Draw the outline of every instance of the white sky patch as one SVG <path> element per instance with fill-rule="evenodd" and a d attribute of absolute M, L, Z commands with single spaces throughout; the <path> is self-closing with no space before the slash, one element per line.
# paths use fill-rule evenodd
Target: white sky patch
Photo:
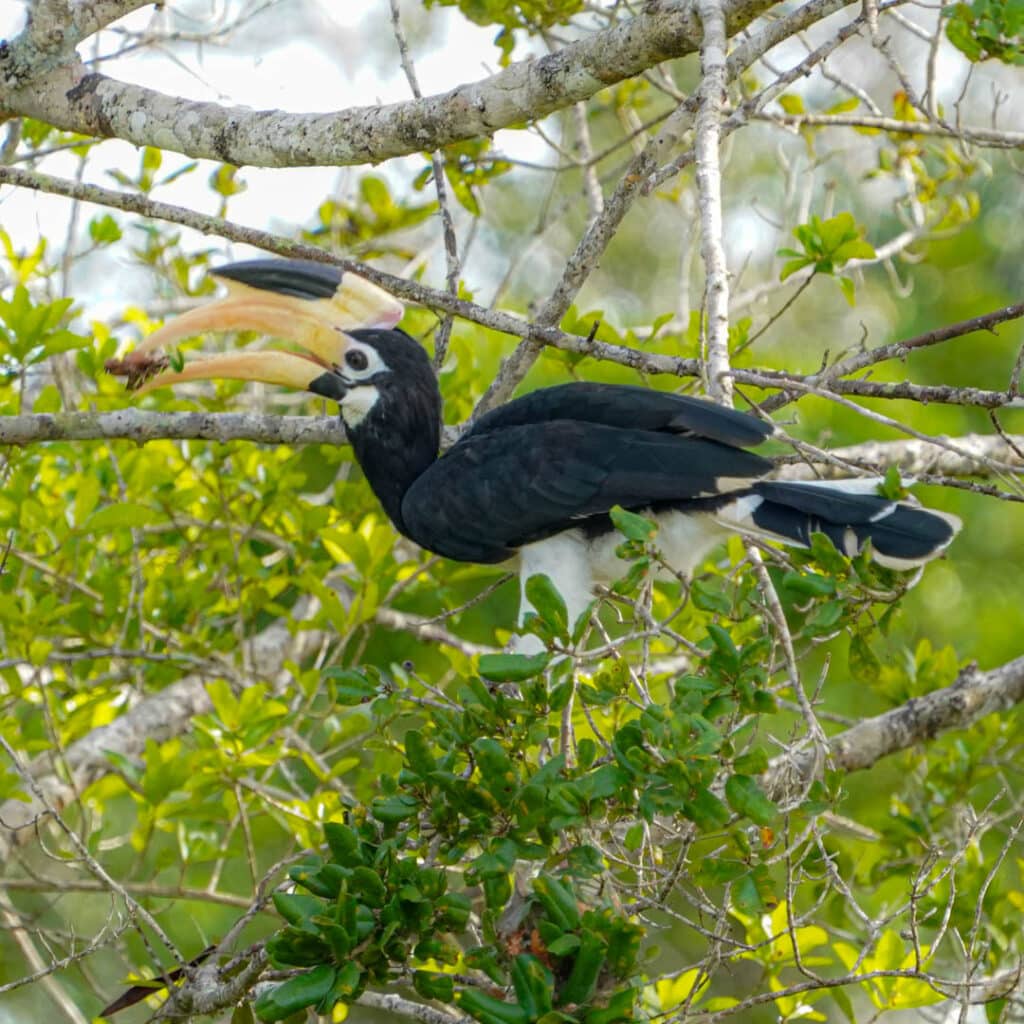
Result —
<path fill-rule="evenodd" d="M 306 0 L 279 12 L 269 11 L 239 30 L 239 52 L 230 38 L 224 45 L 177 44 L 166 50 L 139 51 L 103 64 L 103 73 L 175 96 L 260 109 L 319 112 L 409 100 L 412 92 L 399 65 L 387 0 Z M 248 190 L 231 198 L 227 216 L 236 223 L 288 233 L 312 224 L 318 202 L 333 195 L 344 201 L 364 168 L 245 168 L 239 172 Z M 493 44 L 495 28 L 473 25 L 454 11 L 436 7 L 426 14 L 408 8 L 403 22 L 423 94 L 439 93 L 497 72 L 499 52 Z M 70 208 L 67 200 L 26 189 L 0 189 L 0 221 L 20 248 L 31 248 L 41 234 L 56 248 L 64 245 Z M 108 319 L 133 299 L 150 293 L 145 274 L 122 247 L 81 264 L 76 281 L 88 280 L 89 305 L 85 317 Z M 201 160 L 197 168 L 168 187 L 155 189 L 153 198 L 213 214 L 220 200 L 207 187 L 215 162 Z M 108 139 L 90 154 L 85 181 L 118 188 L 108 172 L 115 169 L 133 175 L 139 166 L 140 150 L 127 143 Z M 525 131 L 501 131 L 496 142 L 503 154 L 538 162 L 552 162 L 552 152 L 536 134 Z M 375 167 L 396 192 L 404 193 L 424 158 L 415 156 Z M 216 248 L 227 258 L 247 258 L 257 251 L 181 229 L 186 248 Z M 174 26 L 198 32 L 209 26 L 210 4 L 176 5 Z M 24 26 L 24 4 L 0 0 L 0 38 L 13 36 Z M 41 169 L 57 176 L 74 177 L 79 163 L 69 154 L 48 159 Z M 152 24 L 152 9 L 146 7 L 118 24 L 138 30 Z M 158 178 L 190 162 L 189 157 L 167 152 Z M 132 243 L 140 218 L 112 210 Z M 110 53 L 120 45 L 120 36 L 106 31 L 99 40 L 99 53 Z M 86 205 L 79 230 L 105 209 Z M 288 32 L 281 31 L 282 22 L 297 11 L 300 16 Z M 80 49 L 85 57 L 96 51 L 92 39 Z M 421 194 L 424 203 L 434 197 L 430 187 Z M 287 41 L 273 45 L 274 35 Z"/>

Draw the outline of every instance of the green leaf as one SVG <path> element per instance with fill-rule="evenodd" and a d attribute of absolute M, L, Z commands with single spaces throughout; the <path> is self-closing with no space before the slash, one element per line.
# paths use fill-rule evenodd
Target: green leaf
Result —
<path fill-rule="evenodd" d="M 784 282 L 792 275 L 805 267 L 813 264 L 814 260 L 804 257 L 801 257 L 787 261 L 780 272 L 780 282 Z"/>
<path fill-rule="evenodd" d="M 51 384 L 43 387 L 40 392 L 33 405 L 33 413 L 57 413 L 61 411 L 63 407 L 63 401 L 59 390 L 56 386 Z"/>
<path fill-rule="evenodd" d="M 445 1003 L 453 1003 L 454 995 L 454 983 L 451 975 L 421 970 L 416 970 L 413 974 L 413 985 L 417 993 L 425 999 L 435 999 Z"/>
<path fill-rule="evenodd" d="M 336 968 L 330 965 L 319 965 L 301 975 L 292 978 L 262 994 L 253 1005 L 256 1014 L 262 1021 L 269 1022 L 281 1021 L 299 1011 L 317 1004 L 332 988 L 335 980 Z"/>
<path fill-rule="evenodd" d="M 371 805 L 371 812 L 378 821 L 389 824 L 396 823 L 416 816 L 420 809 L 420 803 L 413 797 L 401 795 L 397 795 L 374 800 Z"/>
<path fill-rule="evenodd" d="M 565 931 L 570 931 L 579 927 L 580 917 L 576 896 L 571 883 L 560 880 L 549 874 L 544 873 L 534 878 L 532 884 L 535 895 L 545 910 L 549 918 L 556 926 Z"/>
<path fill-rule="evenodd" d="M 652 539 L 657 534 L 657 524 L 651 520 L 616 505 L 610 511 L 610 517 L 615 527 L 629 540 L 644 543 Z"/>
<path fill-rule="evenodd" d="M 571 972 L 559 992 L 558 1005 L 563 1006 L 586 1003 L 595 991 L 606 958 L 606 944 L 593 932 L 586 930 L 581 935 L 581 945 L 576 954 Z"/>
<path fill-rule="evenodd" d="M 324 826 L 324 833 L 333 857 L 338 864 L 347 867 L 354 867 L 364 863 L 359 850 L 359 838 L 355 830 L 346 825 L 335 822 L 327 822 Z"/>
<path fill-rule="evenodd" d="M 350 883 L 350 891 L 373 909 L 381 909 L 389 896 L 387 887 L 376 869 L 363 866 L 353 868 Z"/>
<path fill-rule="evenodd" d="M 848 667 L 852 675 L 857 681 L 869 685 L 877 683 L 881 673 L 881 664 L 866 640 L 862 635 L 856 634 L 851 638 L 848 651 Z"/>
<path fill-rule="evenodd" d="M 482 1024 L 529 1024 L 530 1016 L 521 1006 L 501 1000 L 473 988 L 465 988 L 455 992 L 455 1002 L 457 1006 Z"/>
<path fill-rule="evenodd" d="M 732 600 L 721 592 L 721 580 L 707 581 L 697 579 L 692 582 L 690 594 L 694 606 L 700 610 L 725 615 L 729 615 L 732 609 Z"/>
<path fill-rule="evenodd" d="M 480 656 L 478 670 L 483 678 L 497 682 L 518 682 L 532 678 L 543 672 L 550 660 L 550 655 L 545 652 L 534 655 L 506 654 L 486 654 Z"/>
<path fill-rule="evenodd" d="M 121 239 L 122 231 L 116 220 L 109 214 L 104 214 L 91 219 L 88 226 L 90 237 L 94 244 L 101 246 L 111 244 Z"/>
<path fill-rule="evenodd" d="M 730 814 L 726 806 L 711 790 L 704 786 L 699 786 L 694 792 L 683 804 L 683 812 L 685 816 L 707 832 L 725 827 L 729 822 Z"/>
<path fill-rule="evenodd" d="M 535 956 L 528 954 L 520 954 L 512 960 L 511 977 L 518 1003 L 527 1013 L 531 1020 L 536 1020 L 553 1009 L 554 978 L 551 972 Z"/>
<path fill-rule="evenodd" d="M 767 798 L 754 778 L 748 775 L 734 774 L 727 780 L 725 788 L 726 799 L 731 807 L 738 813 L 761 825 L 770 825 L 776 820 L 777 810 L 772 802 Z"/>
<path fill-rule="evenodd" d="M 568 632 L 568 614 L 565 602 L 549 577 L 542 573 L 528 577 L 524 588 L 526 599 L 536 612 L 537 615 L 561 637 L 566 637 Z"/>
<path fill-rule="evenodd" d="M 836 587 L 835 582 L 830 578 L 811 572 L 799 572 L 791 571 L 784 574 L 782 578 L 782 585 L 786 590 L 796 594 L 815 597 L 824 596 L 830 596 L 835 593 Z"/>
<path fill-rule="evenodd" d="M 429 745 L 419 730 L 410 730 L 405 734 L 404 743 L 406 759 L 413 771 L 422 776 L 426 776 L 435 770 L 437 763 L 430 749 Z"/>
<path fill-rule="evenodd" d="M 83 532 L 90 533 L 114 529 L 149 526 L 161 521 L 162 515 L 155 510 L 144 505 L 126 502 L 117 504 L 108 505 L 95 511 L 81 528 Z"/>
<path fill-rule="evenodd" d="M 323 677 L 329 681 L 330 691 L 338 703 L 347 706 L 353 706 L 370 701 L 380 693 L 381 689 L 380 685 L 372 681 L 364 674 L 356 670 L 340 670 L 332 668 L 323 673 Z"/>
<path fill-rule="evenodd" d="M 325 913 L 326 907 L 324 901 L 315 897 L 297 893 L 287 893 L 275 892 L 272 897 L 274 905 L 280 915 L 290 924 L 300 927 L 306 926 L 310 918 Z"/>

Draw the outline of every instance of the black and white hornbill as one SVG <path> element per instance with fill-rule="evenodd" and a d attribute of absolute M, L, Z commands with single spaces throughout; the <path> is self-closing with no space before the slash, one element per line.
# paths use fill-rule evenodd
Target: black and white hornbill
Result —
<path fill-rule="evenodd" d="M 944 552 L 961 525 L 954 516 L 877 495 L 875 479 L 808 483 L 765 480 L 774 468 L 771 459 L 746 450 L 770 437 L 774 428 L 756 417 L 695 398 L 626 385 L 571 383 L 534 391 L 480 417 L 440 458 L 441 395 L 426 351 L 398 327 L 402 305 L 368 281 L 325 265 L 306 261 L 262 259 L 228 265 L 212 272 L 227 283 L 227 297 L 184 314 L 145 339 L 129 357 L 143 365 L 156 348 L 209 330 L 246 329 L 293 341 L 305 354 L 268 350 L 195 359 L 178 372 L 161 372 L 139 390 L 208 378 L 250 379 L 302 389 L 338 402 L 354 454 L 395 529 L 427 550 L 458 561 L 496 563 L 518 557 L 521 580 L 545 572 L 560 590 L 572 621 L 589 605 L 595 583 L 616 581 L 627 568 L 615 553 L 622 539 L 610 522 L 610 509 L 619 506 L 651 515 L 659 524 L 657 542 L 668 564 L 689 573 L 731 530 L 807 547 L 813 531 L 821 531 L 851 557 L 869 540 L 875 561 L 896 569 L 911 569 Z"/>

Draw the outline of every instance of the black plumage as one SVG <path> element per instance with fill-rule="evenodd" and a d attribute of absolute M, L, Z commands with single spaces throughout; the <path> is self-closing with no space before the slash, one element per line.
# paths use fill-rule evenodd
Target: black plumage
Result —
<path fill-rule="evenodd" d="M 217 357 L 156 378 L 147 387 L 210 376 L 242 377 L 301 387 L 338 402 L 356 458 L 396 529 L 426 549 L 455 560 L 493 564 L 521 554 L 521 573 L 544 571 L 570 596 L 570 612 L 585 607 L 592 583 L 625 569 L 615 555 L 615 533 L 608 514 L 616 506 L 653 515 L 661 525 L 660 541 L 672 566 L 688 572 L 728 530 L 747 531 L 805 547 L 819 530 L 850 556 L 870 541 L 878 562 L 907 569 L 943 552 L 960 526 L 956 518 L 872 493 L 873 482 L 798 483 L 766 480 L 775 463 L 750 449 L 766 440 L 775 428 L 757 417 L 695 398 L 624 385 L 573 383 L 534 391 L 480 417 L 447 452 L 439 457 L 441 398 L 427 352 L 409 336 L 393 326 L 402 312 L 394 300 L 363 280 L 328 267 L 297 261 L 255 260 L 216 271 L 231 282 L 228 297 L 163 329 L 140 346 L 139 353 L 200 330 L 247 327 L 288 334 L 311 355 L 272 352 Z M 367 329 L 351 329 L 358 322 L 382 325 Z"/>

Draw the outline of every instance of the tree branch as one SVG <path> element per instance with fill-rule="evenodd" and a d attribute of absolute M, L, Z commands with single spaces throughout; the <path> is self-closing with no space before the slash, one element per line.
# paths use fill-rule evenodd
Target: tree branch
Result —
<path fill-rule="evenodd" d="M 695 97 L 691 97 L 680 104 L 658 133 L 632 160 L 598 215 L 592 218 L 569 259 L 555 288 L 535 315 L 535 325 L 544 328 L 553 327 L 560 322 L 613 239 L 636 197 L 650 193 L 656 180 L 662 180 L 656 166 L 675 148 L 691 126 L 698 107 Z M 789 36 L 830 15 L 845 6 L 844 0 L 810 0 L 797 10 L 769 24 L 737 47 L 725 61 L 725 77 L 736 77 L 763 54 Z M 539 335 L 528 336 L 502 364 L 500 370 L 475 410 L 475 417 L 507 400 L 532 367 L 546 343 Z M 671 164 L 671 175 L 693 160 L 693 150 L 688 150 Z M 740 120 L 724 126 L 726 134 L 740 126 Z M 850 26 L 838 33 L 836 45 L 846 38 Z"/>
<path fill-rule="evenodd" d="M 208 413 L 148 412 L 128 408 L 108 413 L 27 414 L 22 416 L 0 417 L 0 445 L 21 446 L 48 441 L 116 440 L 125 439 L 140 443 L 155 440 L 205 440 L 223 442 L 242 440 L 274 445 L 347 444 L 344 427 L 339 418 L 322 416 L 284 416 L 249 413 L 212 414 Z"/>
<path fill-rule="evenodd" d="M 0 48 L 0 83 L 13 90 L 66 62 L 78 63 L 73 50 L 81 41 L 120 18 L 142 7 L 152 4 L 154 0 L 36 0 L 30 6 L 26 27 L 18 36 Z M 7 109 L 1 102 L 0 109 Z"/>
<path fill-rule="evenodd" d="M 38 76 L 28 75 L 23 63 L 12 69 L 9 53 L 0 53 L 0 79 L 11 86 L 0 104 L 8 115 L 29 115 L 66 130 L 102 137 L 117 137 L 133 143 L 234 164 L 276 167 L 365 164 L 439 148 L 468 139 L 490 136 L 499 129 L 539 119 L 666 60 L 695 52 L 701 34 L 688 0 L 663 0 L 648 5 L 644 13 L 568 45 L 554 54 L 518 62 L 488 78 L 419 100 L 326 113 L 295 114 L 187 101 L 87 71 L 80 63 L 63 65 Z M 772 6 L 771 0 L 726 0 L 723 7 L 732 31 L 739 30 Z"/>
<path fill-rule="evenodd" d="M 487 308 L 411 280 L 390 274 L 359 261 L 336 257 L 315 246 L 152 199 L 0 165 L 0 182 L 36 189 L 189 226 L 201 232 L 256 246 L 278 255 L 327 263 L 362 276 L 402 299 L 446 312 L 505 334 L 635 369 L 646 374 L 667 374 L 682 377 L 701 377 L 701 360 L 657 354 L 569 334 L 551 326 L 530 323 L 512 314 Z M 802 375 L 776 371 L 732 370 L 735 383 L 785 390 L 788 384 L 804 392 L 816 390 L 808 381 L 817 382 L 816 391 L 883 399 L 907 399 L 915 401 L 994 408 L 1020 406 L 1023 399 L 1009 392 L 941 385 L 930 386 L 862 380 L 824 380 L 820 374 Z"/>
<path fill-rule="evenodd" d="M 850 475 L 841 463 L 852 463 L 882 474 L 886 468 L 895 466 L 905 478 L 929 475 L 986 477 L 994 474 L 993 461 L 1024 469 L 1024 460 L 1019 452 L 1024 449 L 1024 436 L 1009 436 L 1007 440 L 997 435 L 969 434 L 956 437 L 957 452 L 922 440 L 872 441 L 828 450 L 835 461 L 816 463 L 812 469 L 801 456 L 793 456 L 793 462 L 780 468 L 778 475 L 780 479 L 835 479 Z"/>
<path fill-rule="evenodd" d="M 695 166 L 701 229 L 701 252 L 705 273 L 705 289 L 704 294 L 707 373 L 706 387 L 709 395 L 721 404 L 731 405 L 732 391 L 728 345 L 728 321 L 729 287 L 723 236 L 720 153 L 722 107 L 726 97 L 726 37 L 724 13 L 718 0 L 697 0 L 703 27 L 701 59 L 703 73 L 695 134 Z"/>
<path fill-rule="evenodd" d="M 973 664 L 962 670 L 953 684 L 861 722 L 829 740 L 831 764 L 846 772 L 868 769 L 884 757 L 935 738 L 939 733 L 969 726 L 991 713 L 1006 710 L 1024 701 L 1024 656 L 984 673 Z M 774 800 L 784 800 L 789 794 L 802 792 L 816 765 L 813 751 L 805 750 L 797 753 L 787 753 L 774 758 L 761 782 Z"/>
<path fill-rule="evenodd" d="M 1024 148 L 1024 132 L 973 127 L 958 127 L 954 130 L 940 123 L 912 122 L 889 117 L 851 114 L 784 114 L 772 112 L 762 112 L 754 115 L 757 119 L 796 129 L 804 126 L 819 127 L 840 127 L 863 128 L 886 132 L 898 136 L 932 136 L 944 138 L 951 138 L 984 147 L 1014 149 Z"/>

